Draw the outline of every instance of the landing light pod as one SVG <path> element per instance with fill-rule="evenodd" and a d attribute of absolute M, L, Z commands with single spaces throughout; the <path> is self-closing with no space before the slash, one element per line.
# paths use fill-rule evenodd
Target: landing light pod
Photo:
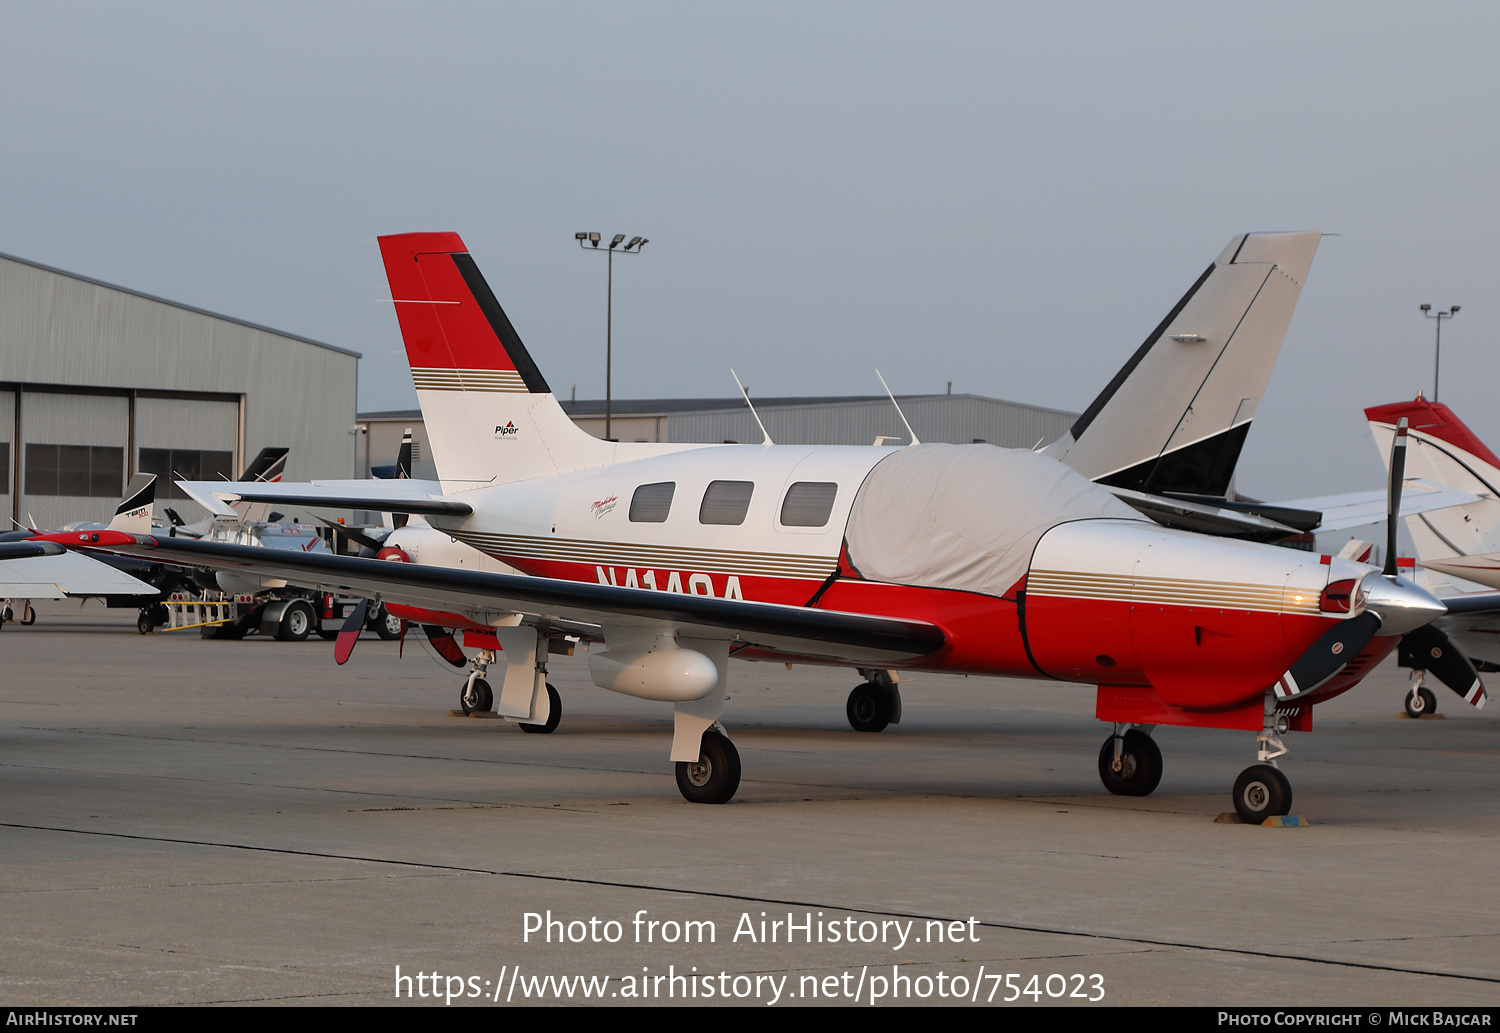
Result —
<path fill-rule="evenodd" d="M 599 687 L 640 698 L 669 702 L 685 702 L 700 699 L 714 689 L 719 680 L 718 668 L 710 658 L 697 651 L 680 647 L 670 637 L 644 642 L 625 643 L 602 652 L 589 654 L 589 666 L 592 680 Z"/>

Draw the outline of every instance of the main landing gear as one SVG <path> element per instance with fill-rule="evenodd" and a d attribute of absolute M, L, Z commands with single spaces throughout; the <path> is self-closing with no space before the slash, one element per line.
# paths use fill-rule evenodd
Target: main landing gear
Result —
<path fill-rule="evenodd" d="M 902 707 L 901 698 L 897 686 L 898 678 L 895 671 L 860 669 L 859 673 L 867 679 L 851 691 L 846 706 L 846 715 L 851 726 L 855 731 L 870 732 L 880 732 L 890 724 L 900 722 Z"/>
<path fill-rule="evenodd" d="M 738 789 L 741 777 L 741 761 L 736 747 L 723 731 L 722 726 L 715 722 L 711 728 L 703 733 L 698 761 L 676 761 L 676 779 L 680 792 L 689 802 L 715 804 L 728 802 Z"/>
<path fill-rule="evenodd" d="M 1133 726 L 1116 722 L 1114 733 L 1103 743 L 1098 763 L 1101 780 L 1110 793 L 1132 796 L 1146 796 L 1153 792 L 1160 782 L 1163 768 L 1162 753 L 1151 735 L 1155 725 Z"/>
<path fill-rule="evenodd" d="M 460 697 L 461 712 L 466 715 L 477 712 L 484 713 L 494 712 L 495 697 L 492 688 L 484 676 L 495 657 L 494 650 L 480 649 L 471 662 L 471 673 L 461 688 Z M 547 703 L 547 713 L 545 719 L 539 722 L 521 720 L 517 722 L 524 733 L 548 734 L 556 730 L 559 724 L 563 709 L 559 693 L 551 683 L 544 681 Z M 544 679 L 546 672 L 545 662 L 534 662 L 534 668 Z M 524 718 L 524 709 L 520 712 Z"/>
<path fill-rule="evenodd" d="M 0 610 L 0 624 L 8 622 L 15 622 L 25 626 L 35 624 L 36 614 L 29 600 L 22 600 L 19 620 L 12 600 L 6 600 Z"/>

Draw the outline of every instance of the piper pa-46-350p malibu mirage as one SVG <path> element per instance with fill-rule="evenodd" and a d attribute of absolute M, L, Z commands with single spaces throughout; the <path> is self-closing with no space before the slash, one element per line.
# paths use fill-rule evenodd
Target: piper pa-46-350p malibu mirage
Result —
<path fill-rule="evenodd" d="M 1286 752 L 1278 735 L 1311 727 L 1311 706 L 1353 686 L 1407 634 L 1449 611 L 1444 603 L 1404 579 L 1351 561 L 1159 526 L 1070 467 L 1044 454 L 979 444 L 864 447 L 613 443 L 590 437 L 566 417 L 458 235 L 422 232 L 379 239 L 442 490 L 402 481 L 374 482 L 355 498 L 345 486 L 280 486 L 276 499 L 424 514 L 434 527 L 529 575 L 513 575 L 108 532 L 83 544 L 452 613 L 492 630 L 508 661 L 495 710 L 537 725 L 548 718 L 547 654 L 567 640 L 590 642 L 589 671 L 599 687 L 675 705 L 672 757 L 682 795 L 695 802 L 725 803 L 739 787 L 741 761 L 722 724 L 729 658 L 1063 680 L 1098 685 L 1097 717 L 1115 726 L 1098 756 L 1101 778 L 1112 792 L 1144 796 L 1157 786 L 1163 766 L 1150 732 L 1160 723 L 1256 732 L 1260 759 L 1235 783 L 1234 806 L 1247 821 L 1288 812 L 1292 791 L 1274 760 Z M 1216 268 L 1246 267 L 1223 283 L 1249 297 L 1281 289 L 1274 250 L 1285 235 L 1250 235 L 1233 242 Z M 1223 296 L 1194 289 L 1155 332 L 1187 348 L 1210 346 L 1204 326 Z"/>

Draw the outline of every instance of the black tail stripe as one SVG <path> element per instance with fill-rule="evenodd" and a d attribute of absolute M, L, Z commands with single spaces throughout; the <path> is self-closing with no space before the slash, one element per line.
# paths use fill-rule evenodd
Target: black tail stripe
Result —
<path fill-rule="evenodd" d="M 471 256 L 466 253 L 453 253 L 451 257 L 497 337 L 526 386 L 531 393 L 552 393 L 543 377 Z"/>

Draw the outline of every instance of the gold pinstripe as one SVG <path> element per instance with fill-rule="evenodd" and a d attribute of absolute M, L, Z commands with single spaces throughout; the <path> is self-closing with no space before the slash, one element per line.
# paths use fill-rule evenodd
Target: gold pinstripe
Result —
<path fill-rule="evenodd" d="M 512 370 L 492 370 L 425 368 L 412 367 L 413 385 L 419 390 L 464 391 L 513 393 L 527 393 L 528 389 L 519 373 Z"/>
<path fill-rule="evenodd" d="M 836 568 L 836 559 L 828 557 L 646 545 L 634 543 L 542 538 L 471 531 L 450 532 L 465 543 L 491 555 L 595 565 L 667 569 L 823 580 Z"/>
<path fill-rule="evenodd" d="M 1032 570 L 1027 579 L 1027 594 L 1175 605 L 1187 605 L 1273 612 L 1319 614 L 1319 593 L 1313 590 L 1225 582 L 1066 571 Z"/>

